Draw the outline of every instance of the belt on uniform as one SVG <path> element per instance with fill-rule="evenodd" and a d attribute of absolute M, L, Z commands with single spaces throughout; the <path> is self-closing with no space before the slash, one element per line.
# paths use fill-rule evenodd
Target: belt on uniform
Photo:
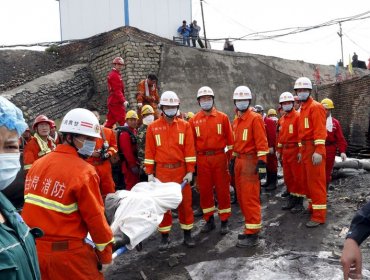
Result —
<path fill-rule="evenodd" d="M 86 243 L 82 240 L 73 240 L 53 241 L 46 241 L 38 239 L 37 242 L 37 246 L 38 250 L 45 252 L 65 251 L 79 248 L 83 247 Z"/>
<path fill-rule="evenodd" d="M 167 164 L 162 163 L 158 163 L 159 167 L 165 168 L 172 169 L 180 167 L 184 165 L 183 162 L 178 162 L 176 163 L 165 163 Z"/>
<path fill-rule="evenodd" d="M 250 159 L 254 158 L 257 158 L 257 155 L 254 153 L 242 153 L 244 154 L 234 152 L 233 154 L 237 156 L 235 157 L 240 159 L 245 158 Z"/>
<path fill-rule="evenodd" d="M 301 141 L 302 145 L 310 145 L 310 144 L 314 145 L 314 141 L 312 140 L 303 140 Z"/>
<path fill-rule="evenodd" d="M 220 149 L 216 150 L 212 150 L 202 151 L 197 152 L 198 155 L 204 155 L 208 156 L 220 154 L 224 153 L 224 149 Z"/>
<path fill-rule="evenodd" d="M 287 144 L 283 144 L 283 148 L 287 148 L 285 149 L 299 147 L 298 144 L 299 143 L 285 143 Z"/>

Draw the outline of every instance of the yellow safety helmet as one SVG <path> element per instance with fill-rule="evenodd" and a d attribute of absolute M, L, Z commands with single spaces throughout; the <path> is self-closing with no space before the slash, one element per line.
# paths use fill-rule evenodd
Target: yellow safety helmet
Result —
<path fill-rule="evenodd" d="M 141 115 L 154 114 L 154 110 L 152 106 L 148 105 L 144 105 L 141 109 Z"/>
<path fill-rule="evenodd" d="M 131 110 L 127 112 L 126 115 L 126 119 L 139 119 L 137 113 L 133 110 Z"/>
<path fill-rule="evenodd" d="M 322 100 L 321 103 L 326 109 L 334 109 L 334 105 L 332 100 L 328 98 L 326 98 Z"/>
<path fill-rule="evenodd" d="M 187 114 L 187 118 L 190 119 L 194 117 L 194 113 L 192 112 L 188 112 Z"/>
<path fill-rule="evenodd" d="M 273 115 L 277 115 L 277 113 L 275 109 L 269 109 L 267 115 L 268 116 Z"/>

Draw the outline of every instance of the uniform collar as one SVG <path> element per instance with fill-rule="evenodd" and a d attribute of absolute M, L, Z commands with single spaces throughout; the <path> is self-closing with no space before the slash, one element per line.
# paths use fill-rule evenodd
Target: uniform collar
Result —
<path fill-rule="evenodd" d="M 309 96 L 306 102 L 302 102 L 301 107 L 301 108 L 305 108 L 309 106 L 313 102 L 313 98 L 310 96 Z"/>
<path fill-rule="evenodd" d="M 75 148 L 71 146 L 68 144 L 59 144 L 61 145 L 57 145 L 55 151 L 56 152 L 64 153 L 68 154 L 72 154 L 78 156 L 78 154 Z"/>
<path fill-rule="evenodd" d="M 248 118 L 252 113 L 252 109 L 250 108 L 249 108 L 239 117 L 244 120 Z"/>
<path fill-rule="evenodd" d="M 210 114 L 208 115 L 203 111 L 205 110 L 202 110 L 200 111 L 203 116 L 216 116 L 216 113 L 217 111 L 215 107 L 212 107 Z"/>

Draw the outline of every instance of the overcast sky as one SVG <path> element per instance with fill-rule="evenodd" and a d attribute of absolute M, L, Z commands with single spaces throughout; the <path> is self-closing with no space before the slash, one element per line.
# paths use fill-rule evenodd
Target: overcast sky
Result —
<path fill-rule="evenodd" d="M 306 1 L 288 0 L 259 0 L 255 1 L 237 0 L 204 0 L 204 13 L 206 24 L 207 38 L 220 38 L 233 37 L 238 38 L 254 32 L 259 32 L 291 27 L 305 27 L 320 24 L 335 19 L 348 17 L 370 11 L 370 0 L 354 0 L 350 1 L 338 0 L 333 1 L 317 0 Z M 0 45 L 5 45 L 51 41 L 60 41 L 59 12 L 59 2 L 55 0 L 0 0 Z M 339 25 L 335 25 L 271 40 L 253 41 L 235 41 L 234 46 L 236 51 L 253 53 L 323 64 L 335 64 L 341 57 L 340 39 L 338 35 Z M 359 21 L 346 22 L 342 23 L 343 35 L 344 64 L 348 64 L 349 54 L 352 58 L 353 52 L 357 53 L 360 60 L 367 61 L 370 56 L 370 18 Z M 198 24 L 202 25 L 199 0 L 192 0 L 193 18 L 198 20 Z M 213 49 L 222 49 L 224 41 L 211 43 Z"/>

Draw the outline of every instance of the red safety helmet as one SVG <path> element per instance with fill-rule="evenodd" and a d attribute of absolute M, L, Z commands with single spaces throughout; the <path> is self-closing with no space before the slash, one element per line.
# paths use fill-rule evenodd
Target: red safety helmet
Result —
<path fill-rule="evenodd" d="M 32 125 L 33 130 L 35 130 L 37 125 L 42 122 L 47 122 L 50 126 L 51 127 L 53 125 L 52 120 L 48 119 L 48 117 L 44 115 L 40 115 L 36 117 L 34 121 L 33 126 Z"/>
<path fill-rule="evenodd" d="M 51 128 L 56 128 L 56 124 L 55 123 L 53 120 L 50 120 Z"/>
<path fill-rule="evenodd" d="M 124 65 L 124 61 L 123 58 L 119 57 L 116 57 L 115 59 L 114 57 L 113 64 L 117 64 Z"/>

